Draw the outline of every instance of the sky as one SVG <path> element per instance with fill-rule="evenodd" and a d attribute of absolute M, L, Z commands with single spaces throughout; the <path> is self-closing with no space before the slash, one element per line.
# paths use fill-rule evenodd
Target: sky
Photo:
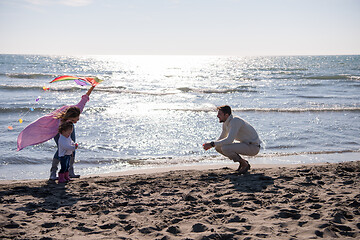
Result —
<path fill-rule="evenodd" d="M 337 55 L 360 54 L 360 0 L 0 0 L 0 54 L 45 54 L 68 55 L 223 55 L 246 56 L 291 55 Z"/>

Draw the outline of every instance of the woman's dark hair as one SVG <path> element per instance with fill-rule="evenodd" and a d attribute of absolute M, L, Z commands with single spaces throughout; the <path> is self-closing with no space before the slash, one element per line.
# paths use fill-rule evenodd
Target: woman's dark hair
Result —
<path fill-rule="evenodd" d="M 217 110 L 219 110 L 223 112 L 225 114 L 231 115 L 232 113 L 230 106 L 226 105 L 221 106 L 217 107 Z"/>
<path fill-rule="evenodd" d="M 61 119 L 62 122 L 64 122 L 71 118 L 75 118 L 79 116 L 80 114 L 81 113 L 79 108 L 75 106 L 71 106 L 73 107 L 70 107 L 65 111 L 61 113 L 59 113 L 56 117 L 57 119 Z"/>
<path fill-rule="evenodd" d="M 62 122 L 59 126 L 58 131 L 60 134 L 65 131 L 70 130 L 68 129 L 73 129 L 73 123 L 68 121 L 64 122 Z"/>

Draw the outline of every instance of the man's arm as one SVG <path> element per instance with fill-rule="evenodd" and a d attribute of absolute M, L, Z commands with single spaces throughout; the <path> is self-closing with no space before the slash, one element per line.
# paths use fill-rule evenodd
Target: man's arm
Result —
<path fill-rule="evenodd" d="M 221 139 L 214 142 L 214 145 L 217 146 L 219 145 L 220 146 L 233 143 L 240 128 L 242 127 L 243 123 L 240 119 L 234 119 L 230 122 L 229 127 L 229 132 L 227 136 L 227 137 Z"/>
<path fill-rule="evenodd" d="M 203 144 L 204 151 L 205 150 L 207 150 L 213 147 L 215 147 L 215 142 L 211 141 L 213 142 L 208 142 Z M 219 138 L 217 139 L 220 140 L 226 137 L 227 133 L 226 129 L 224 125 L 224 123 L 222 127 L 222 132 Z"/>

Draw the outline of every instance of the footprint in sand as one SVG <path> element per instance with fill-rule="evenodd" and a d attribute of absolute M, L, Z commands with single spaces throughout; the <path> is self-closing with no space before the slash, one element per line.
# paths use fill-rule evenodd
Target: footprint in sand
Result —
<path fill-rule="evenodd" d="M 15 222 L 12 222 L 4 226 L 4 228 L 13 229 L 18 228 L 21 226 Z"/>
<path fill-rule="evenodd" d="M 230 221 L 227 221 L 230 223 L 235 222 L 233 223 L 240 222 L 246 222 L 247 219 L 245 218 L 241 218 L 238 216 L 236 216 L 234 217 L 228 220 Z"/>
<path fill-rule="evenodd" d="M 169 227 L 166 231 L 170 233 L 175 235 L 181 232 L 179 227 L 177 226 L 173 226 Z"/>
<path fill-rule="evenodd" d="M 281 209 L 279 214 L 276 215 L 276 217 L 285 218 L 289 218 L 297 220 L 301 218 L 301 214 L 297 210 Z"/>
<path fill-rule="evenodd" d="M 112 229 L 118 225 L 119 224 L 113 223 L 108 223 L 110 224 L 106 224 L 99 226 L 101 229 Z"/>
<path fill-rule="evenodd" d="M 41 225 L 43 228 L 52 228 L 60 224 L 57 222 L 47 222 L 49 223 L 45 223 Z"/>
<path fill-rule="evenodd" d="M 204 232 L 208 230 L 208 227 L 205 225 L 201 223 L 196 223 L 198 224 L 194 224 L 192 227 L 192 232 Z"/>

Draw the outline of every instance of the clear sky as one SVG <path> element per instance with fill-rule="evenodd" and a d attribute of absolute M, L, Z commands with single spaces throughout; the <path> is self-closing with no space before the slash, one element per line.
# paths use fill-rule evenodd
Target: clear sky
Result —
<path fill-rule="evenodd" d="M 345 54 L 360 54 L 360 0 L 0 0 L 0 53 L 79 55 L 80 54 L 123 55 L 139 54 L 212 55 L 238 55 L 242 56 L 259 55 L 322 55 Z"/>

